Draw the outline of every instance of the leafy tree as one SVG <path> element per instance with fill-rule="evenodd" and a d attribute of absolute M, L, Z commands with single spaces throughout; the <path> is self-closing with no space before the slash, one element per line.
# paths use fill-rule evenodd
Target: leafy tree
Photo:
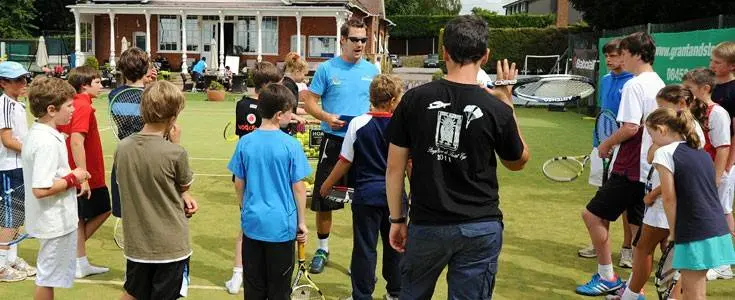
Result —
<path fill-rule="evenodd" d="M 688 1 L 668 0 L 649 0 L 645 1 L 635 0 L 569 0 L 575 9 L 582 12 L 587 23 L 598 29 L 612 29 L 649 23 L 668 23 L 716 16 L 716 15 L 735 11 L 735 1 L 709 0 Z"/>
<path fill-rule="evenodd" d="M 385 0 L 386 13 L 388 16 L 401 15 L 458 15 L 462 7 L 460 0 Z"/>
<path fill-rule="evenodd" d="M 31 35 L 35 28 L 31 23 L 35 15 L 35 12 L 32 0 L 2 0 L 0 3 L 0 38 L 23 38 L 31 36 Z"/>
<path fill-rule="evenodd" d="M 39 32 L 50 30 L 55 31 L 73 31 L 75 22 L 73 14 L 71 12 L 66 6 L 75 4 L 77 0 L 35 0 L 34 3 L 35 8 L 38 13 L 33 23 L 38 28 Z"/>
<path fill-rule="evenodd" d="M 474 15 L 480 16 L 487 15 L 497 15 L 497 12 L 489 10 L 479 7 L 474 7 L 471 9 L 471 13 Z"/>

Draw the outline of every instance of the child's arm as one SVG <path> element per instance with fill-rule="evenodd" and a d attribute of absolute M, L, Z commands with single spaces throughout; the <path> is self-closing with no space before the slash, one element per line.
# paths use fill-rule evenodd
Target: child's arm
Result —
<path fill-rule="evenodd" d="M 650 165 L 651 164 L 653 163 L 654 155 L 656 151 L 656 150 L 660 148 L 661 147 L 655 144 L 652 144 L 649 148 L 647 155 L 647 161 Z"/>
<path fill-rule="evenodd" d="M 236 176 L 235 178 L 234 185 L 236 193 L 236 198 L 238 202 L 239 207 L 242 208 L 243 204 L 245 187 L 245 181 L 242 179 Z"/>
<path fill-rule="evenodd" d="M 183 192 L 182 192 L 181 196 L 184 201 L 185 205 L 185 215 L 187 218 L 191 218 L 198 210 L 199 209 L 198 204 L 191 194 L 188 190 L 187 186 L 187 191 Z"/>
<path fill-rule="evenodd" d="M 332 188 L 339 179 L 344 177 L 348 172 L 351 167 L 352 163 L 344 159 L 340 158 L 330 174 L 325 180 L 322 184 L 319 192 L 322 197 L 326 197 L 329 193 Z"/>
<path fill-rule="evenodd" d="M 13 137 L 12 130 L 11 128 L 3 128 L 5 129 L 0 129 L 0 139 L 3 145 L 8 148 L 19 153 L 21 152 L 22 144 L 22 143 Z"/>
<path fill-rule="evenodd" d="M 306 243 L 308 231 L 308 229 L 305 223 L 306 199 L 306 188 L 303 180 L 293 183 L 292 186 L 294 196 L 296 200 L 298 217 L 298 226 L 297 241 L 300 243 Z"/>
<path fill-rule="evenodd" d="M 645 205 L 649 206 L 653 205 L 657 197 L 658 198 L 661 194 L 661 186 L 658 186 L 652 190 L 647 194 L 645 195 L 643 200 L 644 200 Z"/>
<path fill-rule="evenodd" d="M 84 146 L 85 139 L 85 135 L 81 133 L 77 132 L 73 132 L 70 137 L 70 143 L 72 155 L 75 165 L 79 168 L 86 170 L 86 152 Z M 89 183 L 86 181 L 82 183 L 77 196 L 81 196 L 86 195 L 87 199 L 91 198 L 91 193 Z"/>
<path fill-rule="evenodd" d="M 70 188 L 77 186 L 81 182 L 85 181 L 91 176 L 88 172 L 80 168 L 77 168 L 65 176 L 60 179 L 54 180 L 52 186 L 47 188 L 33 188 L 32 190 L 33 194 L 37 199 L 41 200 L 46 197 L 54 195 L 65 191 Z"/>
<path fill-rule="evenodd" d="M 673 175 L 669 169 L 658 164 L 654 164 L 659 175 L 661 182 L 661 189 L 663 201 L 663 205 L 669 226 L 669 239 L 673 240 L 675 230 L 676 218 L 676 202 L 677 200 Z"/>
<path fill-rule="evenodd" d="M 716 152 L 714 162 L 715 172 L 715 181 L 717 186 L 719 186 L 721 178 L 724 172 L 728 169 L 727 164 L 729 157 L 730 149 L 730 145 L 716 148 Z"/>

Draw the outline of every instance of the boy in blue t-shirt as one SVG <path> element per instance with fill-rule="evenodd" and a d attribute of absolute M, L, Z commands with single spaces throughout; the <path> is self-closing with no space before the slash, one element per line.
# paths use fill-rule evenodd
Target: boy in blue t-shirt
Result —
<path fill-rule="evenodd" d="M 306 199 L 306 190 L 303 179 L 311 173 L 311 168 L 300 144 L 297 140 L 280 130 L 281 126 L 289 123 L 296 99 L 289 89 L 280 84 L 269 84 L 260 90 L 258 109 L 262 118 L 261 126 L 253 132 L 241 138 L 227 168 L 235 175 L 235 188 L 239 197 L 243 197 L 241 215 L 241 226 L 243 233 L 242 255 L 245 279 L 245 299 L 290 299 L 291 288 L 290 284 L 295 256 L 294 240 L 305 243 L 308 230 L 304 222 Z M 247 191 L 245 191 L 245 180 L 247 180 Z"/>
<path fill-rule="evenodd" d="M 383 244 L 383 268 L 382 273 L 387 283 L 386 290 L 390 299 L 398 297 L 401 289 L 399 267 L 401 254 L 390 246 L 388 238 L 390 227 L 385 185 L 386 164 L 388 153 L 387 129 L 394 110 L 400 99 L 403 85 L 400 79 L 392 75 L 378 75 L 370 84 L 370 95 L 371 109 L 369 113 L 358 116 L 349 123 L 341 149 L 339 160 L 320 188 L 320 196 L 326 197 L 334 185 L 354 166 L 356 187 L 352 204 L 353 228 L 353 248 L 351 264 L 352 300 L 371 299 L 375 286 L 375 271 L 377 259 L 377 237 L 380 232 Z"/>

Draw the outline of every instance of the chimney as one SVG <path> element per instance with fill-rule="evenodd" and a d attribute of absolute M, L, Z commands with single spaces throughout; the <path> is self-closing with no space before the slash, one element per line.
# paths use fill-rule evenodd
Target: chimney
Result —
<path fill-rule="evenodd" d="M 569 1 L 567 0 L 556 0 L 556 4 L 557 9 L 556 14 L 556 26 L 560 28 L 565 28 L 568 26 L 569 12 Z"/>

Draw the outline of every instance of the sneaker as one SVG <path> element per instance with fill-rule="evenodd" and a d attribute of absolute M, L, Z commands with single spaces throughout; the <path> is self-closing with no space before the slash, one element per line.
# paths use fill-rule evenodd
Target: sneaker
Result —
<path fill-rule="evenodd" d="M 597 255 L 595 249 L 593 245 L 590 245 L 582 249 L 578 250 L 578 256 L 585 258 L 595 258 Z"/>
<path fill-rule="evenodd" d="M 619 267 L 626 268 L 632 268 L 632 262 L 633 250 L 629 248 L 621 248 L 619 264 Z"/>
<path fill-rule="evenodd" d="M 329 253 L 325 251 L 322 249 L 317 249 L 311 263 L 309 272 L 312 274 L 318 274 L 322 272 L 323 272 L 325 266 L 328 262 Z"/>
<path fill-rule="evenodd" d="M 622 287 L 617 290 L 613 295 L 608 295 L 604 298 L 607 300 L 621 300 L 624 293 L 626 289 L 627 285 L 625 282 Z M 646 300 L 642 289 L 637 300 Z"/>
<path fill-rule="evenodd" d="M 0 282 L 15 282 L 25 280 L 27 277 L 26 273 L 22 271 L 17 270 L 11 267 L 4 267 L 0 268 Z"/>
<path fill-rule="evenodd" d="M 582 295 L 591 296 L 599 296 L 607 294 L 615 291 L 619 289 L 623 286 L 623 283 L 616 274 L 614 281 L 609 281 L 602 279 L 598 273 L 595 273 L 592 277 L 590 281 L 583 285 L 578 286 L 575 290 L 575 292 Z"/>
<path fill-rule="evenodd" d="M 11 265 L 10 266 L 10 267 L 16 270 L 21 271 L 25 273 L 27 277 L 35 276 L 37 272 L 37 268 L 30 266 L 23 258 L 17 257 L 15 263 Z"/>
<path fill-rule="evenodd" d="M 733 277 L 733 272 L 730 265 L 725 265 L 711 269 L 708 270 L 706 274 L 706 278 L 710 281 L 720 279 L 725 279 L 725 280 L 734 278 Z"/>
<path fill-rule="evenodd" d="M 233 276 L 230 280 L 225 283 L 225 287 L 226 287 L 229 294 L 234 294 L 232 295 L 238 294 L 241 286 L 242 286 L 243 280 L 242 276 Z"/>
<path fill-rule="evenodd" d="M 105 273 L 109 271 L 109 269 L 104 267 L 100 267 L 94 266 L 90 264 L 91 265 L 83 266 L 79 266 L 78 264 L 75 273 L 75 277 L 78 279 L 93 275 Z"/>

